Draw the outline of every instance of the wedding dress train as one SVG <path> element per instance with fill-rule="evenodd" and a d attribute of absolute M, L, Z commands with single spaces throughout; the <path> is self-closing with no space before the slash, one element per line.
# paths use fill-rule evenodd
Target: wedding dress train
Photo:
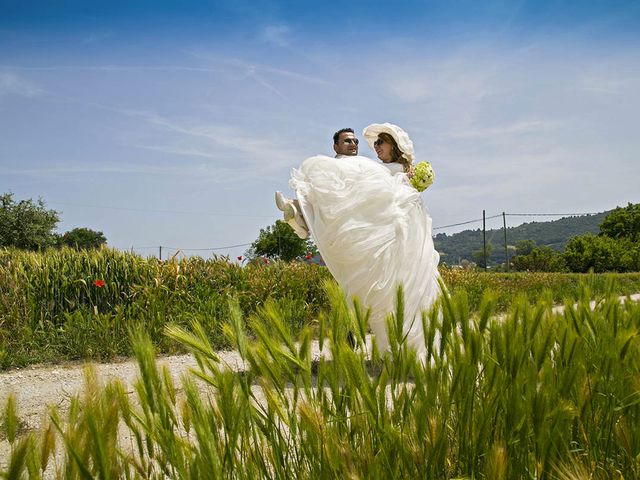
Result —
<path fill-rule="evenodd" d="M 426 352 L 420 311 L 428 311 L 440 294 L 438 266 L 439 255 L 435 250 L 432 238 L 432 223 L 418 191 L 410 185 L 401 165 L 395 163 L 387 164 L 361 156 L 336 158 L 325 156 L 315 156 L 304 161 L 300 168 L 292 171 L 290 185 L 295 191 L 306 223 L 329 270 L 349 297 L 358 297 L 364 306 L 371 309 L 370 326 L 381 351 L 389 348 L 385 317 L 395 311 L 397 286 L 402 285 L 404 290 L 405 313 L 403 333 L 407 335 L 407 343 L 422 357 Z"/>

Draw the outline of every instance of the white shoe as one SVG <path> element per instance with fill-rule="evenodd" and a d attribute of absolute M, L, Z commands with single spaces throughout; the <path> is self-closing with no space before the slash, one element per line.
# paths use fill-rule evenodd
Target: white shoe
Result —
<path fill-rule="evenodd" d="M 296 218 L 296 209 L 294 204 L 292 200 L 286 198 L 280 191 L 276 191 L 275 195 L 276 207 L 284 213 L 284 220 L 288 223 L 292 220 Z"/>
<path fill-rule="evenodd" d="M 298 211 L 292 200 L 288 199 L 280 192 L 276 190 L 275 199 L 277 208 L 284 212 L 284 221 L 289 224 L 297 235 L 302 239 L 308 238 L 309 232 L 303 217 Z"/>
<path fill-rule="evenodd" d="M 275 194 L 275 202 L 278 209 L 284 212 L 288 201 L 289 201 L 280 191 L 276 191 Z"/>

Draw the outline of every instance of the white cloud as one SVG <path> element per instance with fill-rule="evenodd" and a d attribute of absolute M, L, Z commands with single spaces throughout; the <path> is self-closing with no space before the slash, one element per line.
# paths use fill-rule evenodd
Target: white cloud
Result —
<path fill-rule="evenodd" d="M 392 78 L 388 80 L 388 87 L 391 93 L 403 102 L 414 102 L 427 99 L 434 93 L 434 88 L 429 82 L 426 77 L 408 77 Z"/>
<path fill-rule="evenodd" d="M 500 67 L 499 63 L 492 59 L 485 59 L 481 62 L 474 56 L 465 57 L 463 53 L 451 58 L 444 58 L 427 60 L 416 58 L 404 62 L 383 75 L 384 82 L 387 86 L 389 92 L 403 102 L 414 102 L 446 97 L 457 100 L 475 101 L 491 94 L 493 90 L 492 78 Z"/>
<path fill-rule="evenodd" d="M 248 66 L 245 71 L 245 76 L 253 79 L 260 85 L 271 91 L 280 97 L 286 99 L 285 95 L 279 90 L 274 86 L 266 80 L 257 72 L 257 68 L 254 66 Z"/>
<path fill-rule="evenodd" d="M 94 32 L 89 34 L 82 38 L 81 43 L 84 44 L 92 44 L 101 42 L 110 38 L 113 36 L 113 33 L 108 31 L 101 32 Z"/>
<path fill-rule="evenodd" d="M 596 74 L 594 75 L 585 75 L 581 81 L 581 86 L 585 91 L 597 94 L 612 95 L 619 95 L 624 93 L 630 82 L 626 79 L 611 75 L 601 74 Z"/>
<path fill-rule="evenodd" d="M 40 177 L 59 176 L 64 176 L 70 174 L 101 174 L 105 173 L 124 174 L 136 173 L 145 174 L 167 174 L 174 175 L 182 172 L 179 168 L 171 166 L 166 167 L 155 165 L 136 165 L 120 163 L 114 163 L 112 164 L 93 165 L 77 164 L 68 164 L 64 166 L 25 168 L 13 168 L 3 169 L 3 174 L 10 175 L 20 175 Z"/>
<path fill-rule="evenodd" d="M 134 145 L 135 147 L 149 150 L 158 151 L 170 155 L 175 155 L 191 157 L 202 157 L 214 159 L 220 158 L 218 156 L 209 152 L 203 151 L 195 148 L 185 147 L 172 146 L 152 145 Z"/>
<path fill-rule="evenodd" d="M 231 64 L 239 67 L 245 71 L 247 70 L 251 70 L 255 72 L 261 72 L 273 74 L 290 79 L 297 80 L 307 83 L 325 85 L 330 85 L 332 83 L 318 76 L 305 75 L 297 72 L 285 69 L 273 67 L 273 66 L 254 63 L 249 63 L 236 58 L 228 61 Z"/>
<path fill-rule="evenodd" d="M 224 159 L 224 153 L 231 153 L 227 161 L 236 161 L 234 168 L 241 169 L 246 168 L 254 172 L 253 174 L 260 175 L 277 170 L 289 165 L 293 156 L 288 145 L 279 144 L 263 133 L 255 132 L 245 132 L 241 126 L 231 126 L 224 124 L 199 124 L 195 122 L 188 122 L 184 123 L 153 114 L 143 114 L 146 120 L 152 124 L 177 133 L 189 136 L 202 138 L 209 141 L 205 148 L 213 152 L 220 152 L 215 157 Z M 238 156 L 245 160 L 237 162 Z M 226 149 L 221 153 L 220 148 Z"/>
<path fill-rule="evenodd" d="M 604 156 L 608 165 L 629 164 L 624 155 L 638 143 L 628 134 L 634 117 L 640 106 L 640 78 L 638 67 L 630 65 L 631 53 L 594 52 L 574 47 L 569 51 L 559 50 L 557 44 L 543 44 L 516 48 L 460 49 L 448 55 L 444 52 L 433 58 L 403 58 L 403 64 L 391 75 L 386 73 L 379 76 L 397 104 L 395 108 L 408 122 L 406 127 L 413 135 L 418 155 L 426 152 L 435 160 L 446 157 L 456 159 L 457 171 L 475 170 L 480 159 L 486 169 L 500 171 L 505 165 L 509 170 L 526 172 L 527 159 L 538 164 L 537 158 L 549 158 L 548 167 L 559 170 L 570 179 L 572 169 L 595 169 Z"/>
<path fill-rule="evenodd" d="M 521 120 L 505 125 L 501 125 L 490 127 L 479 127 L 465 130 L 448 132 L 448 136 L 452 138 L 461 138 L 470 139 L 479 138 L 486 139 L 498 137 L 503 138 L 507 135 L 517 135 L 549 131 L 560 126 L 561 122 L 557 121 L 531 120 Z"/>
<path fill-rule="evenodd" d="M 217 68 L 183 65 L 125 65 L 113 64 L 91 65 L 76 65 L 71 64 L 67 65 L 30 66 L 10 65 L 0 65 L 0 68 L 22 71 L 104 71 L 108 72 L 131 71 L 174 71 L 212 73 L 221 73 L 225 71 L 221 68 Z"/>
<path fill-rule="evenodd" d="M 240 58 L 226 58 L 213 55 L 200 51 L 193 51 L 188 54 L 199 60 L 206 62 L 206 65 L 211 65 L 221 73 L 225 73 L 229 75 L 233 78 L 248 78 L 252 80 L 261 87 L 274 94 L 281 99 L 289 100 L 283 89 L 276 86 L 283 84 L 283 81 L 295 82 L 286 84 L 286 86 L 295 88 L 300 84 L 304 88 L 307 84 L 316 85 L 331 85 L 331 83 L 319 76 L 311 75 L 307 75 L 289 69 L 251 62 L 246 61 Z"/>
<path fill-rule="evenodd" d="M 263 29 L 261 37 L 264 42 L 280 47 L 287 47 L 290 45 L 289 38 L 291 30 L 288 26 L 281 24 L 274 25 L 269 25 Z"/>
<path fill-rule="evenodd" d="M 29 98 L 34 97 L 41 93 L 43 91 L 30 82 L 10 72 L 0 72 L 0 96 L 11 95 L 17 95 Z"/>
<path fill-rule="evenodd" d="M 174 164 L 170 165 L 140 164 L 109 163 L 98 165 L 87 165 L 83 163 L 72 163 L 62 166 L 27 168 L 3 168 L 2 175 L 9 176 L 19 176 L 60 181 L 74 181 L 82 177 L 112 175 L 141 175 L 145 176 L 154 175 L 176 178 L 193 183 L 204 183 L 209 184 L 213 183 L 224 184 L 242 181 L 246 184 L 252 184 L 260 180 L 260 178 L 248 177 L 244 176 L 243 172 L 229 165 L 199 164 Z"/>

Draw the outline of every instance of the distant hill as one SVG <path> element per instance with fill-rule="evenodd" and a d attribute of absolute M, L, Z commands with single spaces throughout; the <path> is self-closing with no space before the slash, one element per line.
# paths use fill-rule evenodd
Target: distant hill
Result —
<path fill-rule="evenodd" d="M 515 246 L 518 241 L 525 240 L 533 240 L 539 245 L 545 245 L 559 251 L 563 250 L 569 239 L 575 236 L 590 232 L 599 233 L 599 226 L 610 211 L 592 215 L 565 217 L 555 221 L 525 223 L 516 227 L 507 227 L 507 246 Z M 451 235 L 440 233 L 434 237 L 435 246 L 441 256 L 441 261 L 451 265 L 457 264 L 464 259 L 474 261 L 474 252 L 483 249 L 482 229 L 467 230 Z M 486 237 L 487 245 L 492 244 L 491 254 L 487 264 L 492 265 L 505 263 L 504 240 L 504 232 L 501 228 L 486 230 Z"/>

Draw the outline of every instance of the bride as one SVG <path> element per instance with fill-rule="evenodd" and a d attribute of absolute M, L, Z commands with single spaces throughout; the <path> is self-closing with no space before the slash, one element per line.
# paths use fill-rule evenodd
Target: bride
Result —
<path fill-rule="evenodd" d="M 290 186 L 296 191 L 297 201 L 286 201 L 285 216 L 295 214 L 300 222 L 302 216 L 328 268 L 349 298 L 358 297 L 364 307 L 370 309 L 370 327 L 382 352 L 389 349 L 385 317 L 395 311 L 397 287 L 403 285 L 405 308 L 403 329 L 408 345 L 422 358 L 426 353 L 421 311 L 428 311 L 440 294 L 438 266 L 439 255 L 435 250 L 432 238 L 432 222 L 421 200 L 420 194 L 409 181 L 413 168 L 414 155 L 413 144 L 406 132 L 394 124 L 371 124 L 363 130 L 363 135 L 382 163 L 363 156 L 350 156 L 339 158 L 316 156 L 306 159 L 299 168 L 292 171 Z M 283 207 L 283 200 L 280 196 L 279 207 Z"/>

